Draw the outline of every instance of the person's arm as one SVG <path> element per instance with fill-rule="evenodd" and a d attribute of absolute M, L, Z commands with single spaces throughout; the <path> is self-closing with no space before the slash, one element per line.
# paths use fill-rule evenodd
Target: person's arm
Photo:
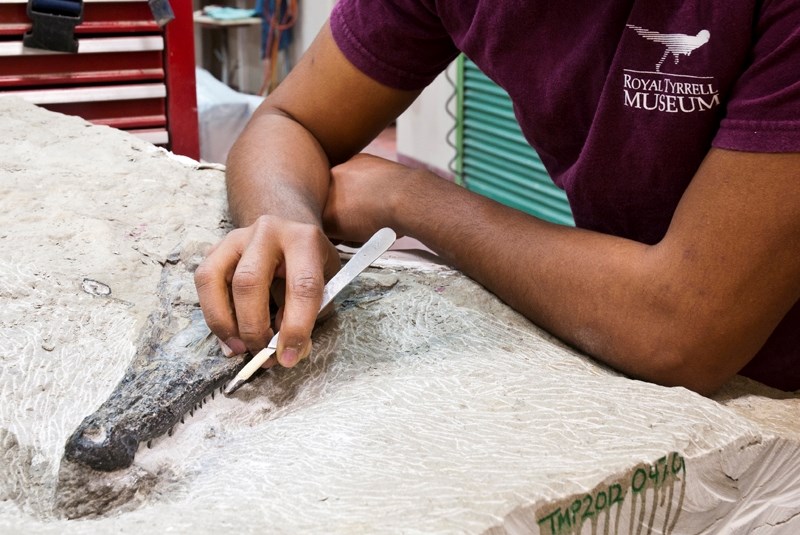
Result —
<path fill-rule="evenodd" d="M 338 255 L 321 229 L 321 212 L 325 204 L 330 178 L 330 165 L 344 161 L 357 152 L 413 101 L 418 92 L 400 91 L 383 86 L 361 73 L 344 58 L 326 25 L 300 62 L 257 111 L 230 152 L 227 169 L 228 200 L 234 222 L 238 227 L 216 246 L 196 271 L 195 280 L 202 309 L 208 325 L 232 353 L 255 352 L 265 346 L 271 334 L 268 304 L 270 285 L 274 277 L 286 279 L 286 298 L 279 342 L 278 361 L 290 367 L 310 352 L 310 335 L 321 299 L 325 278 L 339 267 Z"/>
<path fill-rule="evenodd" d="M 360 157 L 333 169 L 333 181 L 325 213 L 326 229 L 342 239 L 361 239 L 375 228 L 390 226 L 419 240 L 539 325 L 587 353 L 632 376 L 665 385 L 681 385 L 705 394 L 714 391 L 750 361 L 800 294 L 800 154 L 754 154 L 711 149 L 681 201 L 664 240 L 652 246 L 594 232 L 550 224 L 477 195 L 426 172 L 409 169 L 374 157 Z"/>

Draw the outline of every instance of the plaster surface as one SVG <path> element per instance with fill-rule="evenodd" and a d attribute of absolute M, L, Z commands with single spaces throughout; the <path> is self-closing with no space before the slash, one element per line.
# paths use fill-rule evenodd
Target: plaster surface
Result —
<path fill-rule="evenodd" d="M 666 388 L 623 377 L 553 339 L 463 275 L 440 267 L 425 269 L 387 260 L 364 274 L 340 300 L 338 313 L 315 332 L 313 356 L 297 368 L 262 374 L 231 398 L 217 396 L 168 436 L 141 447 L 131 468 L 109 474 L 68 471 L 62 462 L 64 441 L 82 420 L 107 398 L 133 357 L 138 334 L 157 301 L 155 293 L 164 260 L 175 247 L 194 250 L 215 242 L 227 227 L 223 173 L 171 155 L 119 131 L 44 111 L 14 99 L 0 100 L 0 533 L 196 532 L 353 533 L 800 533 L 800 396 L 778 392 L 740 377 L 710 400 L 681 388 Z M 183 299 L 193 298 L 191 285 L 185 285 Z"/>

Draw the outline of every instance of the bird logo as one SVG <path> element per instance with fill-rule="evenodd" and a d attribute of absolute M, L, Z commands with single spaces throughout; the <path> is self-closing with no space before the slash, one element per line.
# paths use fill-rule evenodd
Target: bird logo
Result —
<path fill-rule="evenodd" d="M 656 72 L 661 73 L 660 68 L 670 53 L 672 54 L 676 65 L 678 64 L 681 55 L 689 56 L 693 51 L 701 47 L 709 41 L 710 37 L 710 32 L 704 29 L 698 32 L 695 36 L 684 34 L 663 34 L 634 25 L 628 24 L 627 27 L 633 29 L 642 37 L 650 41 L 658 43 L 665 46 L 665 51 L 656 65 Z"/>

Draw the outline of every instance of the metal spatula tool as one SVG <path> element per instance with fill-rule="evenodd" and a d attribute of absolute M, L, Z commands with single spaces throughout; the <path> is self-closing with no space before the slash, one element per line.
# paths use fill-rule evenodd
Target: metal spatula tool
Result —
<path fill-rule="evenodd" d="M 396 240 L 396 233 L 391 228 L 382 228 L 372 236 L 325 286 L 323 292 L 323 297 L 319 312 L 329 305 L 339 293 L 363 271 L 383 254 Z M 230 395 L 249 379 L 268 359 L 276 353 L 278 344 L 279 333 L 276 333 L 265 348 L 255 355 L 227 386 L 224 391 L 225 395 Z"/>

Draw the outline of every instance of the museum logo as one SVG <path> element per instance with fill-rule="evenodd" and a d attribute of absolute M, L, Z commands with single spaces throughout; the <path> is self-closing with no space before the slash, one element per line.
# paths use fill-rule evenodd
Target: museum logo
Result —
<path fill-rule="evenodd" d="M 675 65 L 679 65 L 681 56 L 689 57 L 693 51 L 705 45 L 710 40 L 710 31 L 700 30 L 696 35 L 678 34 L 663 34 L 633 25 L 626 25 L 643 38 L 663 46 L 664 52 L 652 70 L 623 69 L 623 87 L 624 105 L 631 108 L 670 113 L 687 113 L 707 111 L 720 104 L 719 93 L 712 76 L 698 76 L 679 73 L 663 72 L 661 68 L 668 57 L 672 56 Z"/>

